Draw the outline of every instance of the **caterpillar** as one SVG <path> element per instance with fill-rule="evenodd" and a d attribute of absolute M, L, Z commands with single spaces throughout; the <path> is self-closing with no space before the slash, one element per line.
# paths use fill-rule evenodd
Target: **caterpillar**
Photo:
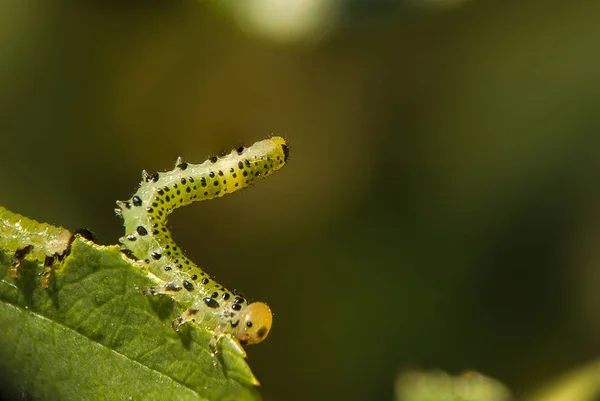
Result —
<path fill-rule="evenodd" d="M 57 267 L 70 252 L 72 243 L 76 236 L 79 235 L 94 242 L 94 234 L 86 229 L 80 229 L 72 232 L 62 227 L 58 227 L 45 223 L 40 223 L 34 220 L 12 212 L 0 205 L 0 249 L 4 249 L 14 253 L 12 259 L 9 271 L 10 277 L 17 278 L 19 266 L 23 260 L 35 260 L 44 264 L 44 269 L 41 275 L 41 285 L 47 289 L 49 285 L 49 278 L 53 269 Z"/>
<path fill-rule="evenodd" d="M 266 304 L 261 302 L 252 303 L 210 278 L 208 274 L 186 257 L 173 240 L 167 225 L 167 219 L 170 213 L 177 208 L 197 201 L 213 199 L 242 189 L 282 168 L 288 160 L 289 149 L 284 139 L 279 136 L 257 142 L 248 148 L 240 147 L 221 157 L 212 157 L 201 164 L 191 164 L 178 159 L 172 171 L 149 174 L 143 170 L 141 183 L 136 193 L 127 201 L 117 201 L 115 212 L 123 218 L 126 234 L 119 239 L 123 251 L 130 254 L 141 262 L 158 284 L 146 290 L 144 294 L 167 294 L 186 309 L 171 325 L 177 331 L 181 325 L 193 320 L 215 330 L 210 346 L 214 353 L 220 337 L 227 334 L 233 335 L 242 345 L 258 343 L 266 338 L 272 326 L 272 312 Z"/>

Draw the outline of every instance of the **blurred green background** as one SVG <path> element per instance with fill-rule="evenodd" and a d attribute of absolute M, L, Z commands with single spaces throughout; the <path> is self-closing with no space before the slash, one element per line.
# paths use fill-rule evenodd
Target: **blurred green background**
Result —
<path fill-rule="evenodd" d="M 275 176 L 239 194 L 181 209 L 171 217 L 174 236 L 191 258 L 230 288 L 238 288 L 249 298 L 269 302 L 276 316 L 269 341 L 248 349 L 249 362 L 260 382 L 265 400 L 392 400 L 396 374 L 408 368 L 474 369 L 501 381 L 521 396 L 563 372 L 600 356 L 600 177 L 600 2 L 542 0 L 518 1 L 308 1 L 203 1 L 55 2 L 3 0 L 0 11 L 0 203 L 12 211 L 70 228 L 90 227 L 102 244 L 114 244 L 123 231 L 113 209 L 115 200 L 130 198 L 140 180 L 140 172 L 171 169 L 177 156 L 198 164 L 216 153 L 275 134 L 286 136 L 292 149 L 289 165 Z"/>

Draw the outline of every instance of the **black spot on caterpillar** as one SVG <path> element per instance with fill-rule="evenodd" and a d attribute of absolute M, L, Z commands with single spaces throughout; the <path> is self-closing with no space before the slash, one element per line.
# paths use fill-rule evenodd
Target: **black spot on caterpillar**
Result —
<path fill-rule="evenodd" d="M 167 226 L 168 215 L 175 209 L 196 201 L 212 199 L 240 190 L 273 173 L 283 167 L 289 156 L 289 148 L 282 137 L 272 137 L 246 148 L 240 147 L 221 157 L 212 157 L 201 164 L 186 163 L 178 159 L 172 171 L 149 174 L 143 171 L 142 181 L 136 193 L 128 201 L 118 201 L 116 213 L 124 219 L 125 235 L 119 239 L 123 250 L 132 254 L 143 263 L 160 284 L 145 291 L 146 294 L 167 294 L 188 309 L 172 323 L 174 330 L 187 321 L 202 319 L 202 323 L 215 331 L 215 336 L 210 345 L 214 352 L 218 338 L 226 334 L 234 335 L 242 344 L 252 344 L 260 342 L 267 336 L 272 324 L 272 314 L 270 308 L 262 302 L 249 303 L 207 276 L 205 272 L 185 256 L 173 240 Z"/>
<path fill-rule="evenodd" d="M 48 288 L 50 274 L 70 253 L 72 243 L 77 235 L 89 240 L 95 241 L 94 233 L 86 229 L 82 229 L 72 232 L 62 227 L 58 227 L 45 223 L 40 223 L 34 220 L 12 212 L 0 206 L 0 249 L 5 249 L 10 252 L 14 252 L 9 273 L 10 277 L 17 278 L 18 274 L 18 269 L 22 261 L 26 259 L 39 261 L 45 266 L 41 276 L 41 284 L 44 288 Z"/>

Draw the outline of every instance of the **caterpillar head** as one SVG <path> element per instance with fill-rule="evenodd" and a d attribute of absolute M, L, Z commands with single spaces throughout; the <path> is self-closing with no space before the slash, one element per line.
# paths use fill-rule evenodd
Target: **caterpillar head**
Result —
<path fill-rule="evenodd" d="M 236 338 L 244 345 L 249 344 L 257 344 L 266 338 L 272 326 L 272 313 L 269 307 L 265 304 L 261 302 L 255 302 L 250 304 L 241 312 L 241 316 L 237 327 L 235 333 Z"/>

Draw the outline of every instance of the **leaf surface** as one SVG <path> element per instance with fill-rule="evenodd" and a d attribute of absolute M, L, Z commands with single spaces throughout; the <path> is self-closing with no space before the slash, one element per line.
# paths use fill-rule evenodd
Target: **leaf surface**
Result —
<path fill-rule="evenodd" d="M 174 302 L 166 296 L 144 296 L 141 291 L 153 284 L 136 263 L 124 257 L 117 246 L 99 246 L 77 238 L 69 255 L 60 269 L 52 273 L 49 289 L 39 286 L 40 264 L 33 262 L 23 262 L 19 268 L 19 279 L 7 276 L 11 255 L 0 251 L 0 394 L 5 397 L 27 397 L 32 400 L 43 399 L 80 400 L 84 399 L 111 400 L 138 399 L 169 400 L 258 400 L 257 382 L 245 360 L 245 352 L 232 337 L 226 336 L 219 341 L 216 357 L 208 347 L 212 332 L 194 324 L 185 324 L 177 333 L 169 326 L 180 312 Z"/>

